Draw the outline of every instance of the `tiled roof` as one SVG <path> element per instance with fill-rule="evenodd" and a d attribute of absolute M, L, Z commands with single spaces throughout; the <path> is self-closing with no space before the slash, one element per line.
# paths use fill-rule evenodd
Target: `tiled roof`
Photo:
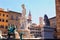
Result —
<path fill-rule="evenodd" d="M 13 11 L 9 11 L 7 12 L 17 13 L 21 14 L 21 13 Z"/>
<path fill-rule="evenodd" d="M 12 11 L 0 11 L 1 12 L 12 13 L 17 13 L 21 15 L 23 14 L 18 12 Z"/>

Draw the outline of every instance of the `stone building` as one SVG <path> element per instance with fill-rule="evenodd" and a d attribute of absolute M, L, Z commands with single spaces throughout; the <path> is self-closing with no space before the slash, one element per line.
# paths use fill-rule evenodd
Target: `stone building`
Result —
<path fill-rule="evenodd" d="M 50 24 L 51 27 L 56 28 L 56 17 L 51 17 L 53 18 L 49 18 Z"/>
<path fill-rule="evenodd" d="M 56 21 L 56 17 L 51 17 L 53 18 L 49 18 L 50 23 L 50 27 L 54 28 L 55 29 L 55 33 L 53 34 L 55 34 L 54 37 L 57 38 L 57 34 L 56 33 L 57 33 L 56 26 L 57 28 Z"/>
<path fill-rule="evenodd" d="M 34 37 L 35 38 L 41 38 L 41 28 L 38 26 L 36 25 L 38 24 L 32 23 L 31 27 L 29 27 L 31 35 L 32 33 Z"/>
<path fill-rule="evenodd" d="M 11 25 L 9 24 L 14 25 L 18 28 L 20 28 L 21 22 L 20 24 L 21 20 L 22 14 L 18 12 L 10 11 L 8 11 L 9 15 L 8 13 L 9 16 L 8 21 L 9 19 L 8 25 Z"/>
<path fill-rule="evenodd" d="M 56 6 L 56 19 L 57 31 L 57 39 L 60 39 L 60 0 L 55 0 Z"/>
<path fill-rule="evenodd" d="M 4 9 L 0 8 L 0 30 L 3 31 L 1 32 L 5 34 L 7 32 L 8 22 L 8 17 L 9 19 L 8 14 L 8 12 L 4 11 Z"/>
<path fill-rule="evenodd" d="M 22 14 L 18 12 L 10 11 L 6 10 L 8 11 L 6 11 L 1 8 L 0 9 L 0 32 L 1 30 L 3 35 L 7 34 L 8 30 L 7 32 L 7 29 L 10 24 L 16 26 L 17 29 L 18 27 L 19 29 L 20 25 L 21 20 L 20 19 Z M 19 19 L 19 17 L 20 17 L 20 18 Z"/>

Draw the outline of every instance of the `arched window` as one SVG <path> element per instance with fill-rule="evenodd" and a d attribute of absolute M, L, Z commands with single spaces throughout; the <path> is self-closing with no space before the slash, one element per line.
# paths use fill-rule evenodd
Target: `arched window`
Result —
<path fill-rule="evenodd" d="M 8 17 L 8 15 L 5 16 Z"/>
<path fill-rule="evenodd" d="M 8 22 L 8 20 L 5 21 Z"/>
<path fill-rule="evenodd" d="M 5 14 L 2 15 L 5 16 Z"/>

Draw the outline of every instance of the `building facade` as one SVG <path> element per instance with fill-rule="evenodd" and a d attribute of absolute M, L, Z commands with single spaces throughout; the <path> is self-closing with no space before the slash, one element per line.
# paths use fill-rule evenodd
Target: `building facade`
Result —
<path fill-rule="evenodd" d="M 56 17 L 51 17 L 53 18 L 49 18 L 50 24 L 51 27 L 56 28 Z"/>
<path fill-rule="evenodd" d="M 55 17 L 49 18 L 50 23 L 50 27 L 54 28 L 55 29 L 54 34 L 55 34 L 54 37 L 55 38 L 57 38 L 57 34 L 56 33 L 57 33 L 56 26 L 57 28 L 56 21 L 56 15 Z"/>
<path fill-rule="evenodd" d="M 6 29 L 11 25 L 14 25 L 16 27 L 17 31 L 15 29 L 15 33 L 18 35 L 14 35 L 17 37 L 15 38 L 19 38 L 19 35 L 18 37 L 19 33 L 23 32 L 24 34 L 23 33 L 23 38 L 32 38 L 32 34 L 30 34 L 30 32 L 28 28 L 30 26 L 31 22 L 31 15 L 29 11 L 28 20 L 26 17 L 26 9 L 23 3 L 22 5 L 22 15 L 21 13 L 9 10 L 5 11 L 2 9 L 0 9 L 1 15 L 3 16 L 0 16 L 0 18 L 1 19 L 2 19 L 2 23 L 1 20 L 0 19 L 0 21 L 0 25 L 3 25 L 1 26 L 0 27 L 3 27 L 2 29 L 0 29 L 3 33 L 3 34 L 7 34 L 8 30 Z M 7 30 L 6 31 L 3 29 L 4 28 Z M 5 31 L 7 33 L 4 33 Z M 3 21 L 3 19 L 4 19 L 4 20 Z M 5 23 L 5 21 L 6 21 L 6 22 Z M 2 31 L 2 30 L 3 30 L 4 31 Z M 28 35 L 27 36 L 27 34 L 28 34 Z"/>
<path fill-rule="evenodd" d="M 8 26 L 13 25 L 17 27 L 18 29 L 20 26 L 21 19 L 20 21 L 20 19 L 22 14 L 17 12 L 11 11 L 4 11 L 1 7 L 0 9 L 0 30 L 1 30 L 3 34 L 7 34 L 8 31 L 7 30 Z"/>
<path fill-rule="evenodd" d="M 8 12 L 7 12 L 0 8 L 0 31 L 1 29 L 2 33 L 6 33 L 7 31 L 6 32 L 8 25 Z"/>
<path fill-rule="evenodd" d="M 41 28 L 34 23 L 32 23 L 31 27 L 29 27 L 31 35 L 32 33 L 35 38 L 40 38 L 41 36 Z"/>
<path fill-rule="evenodd" d="M 60 0 L 55 0 L 56 4 L 56 18 L 57 30 L 57 38 L 60 39 Z"/>
<path fill-rule="evenodd" d="M 12 11 L 8 11 L 9 15 L 8 13 L 9 17 L 8 20 L 9 18 L 8 25 L 12 25 L 16 26 L 17 29 L 20 28 L 21 23 L 20 25 L 21 22 L 21 16 L 22 18 L 21 13 L 16 12 Z"/>

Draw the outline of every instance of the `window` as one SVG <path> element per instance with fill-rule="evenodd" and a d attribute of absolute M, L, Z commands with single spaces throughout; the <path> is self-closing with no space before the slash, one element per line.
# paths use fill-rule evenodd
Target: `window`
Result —
<path fill-rule="evenodd" d="M 9 16 L 7 15 L 6 15 L 7 17 Z"/>
<path fill-rule="evenodd" d="M 2 15 L 5 16 L 5 14 Z"/>
<path fill-rule="evenodd" d="M 8 20 L 5 21 L 8 22 Z"/>
<path fill-rule="evenodd" d="M 31 32 L 31 34 L 35 32 L 31 31 L 30 34 Z"/>
<path fill-rule="evenodd" d="M 4 28 L 4 26 L 2 25 L 0 25 L 0 28 Z"/>
<path fill-rule="evenodd" d="M 9 26 L 4 27 L 7 29 L 8 27 Z"/>
<path fill-rule="evenodd" d="M 1 22 L 1 18 L 0 20 Z"/>
<path fill-rule="evenodd" d="M 13 20 L 14 19 L 12 14 L 11 19 Z"/>
<path fill-rule="evenodd" d="M 16 17 L 16 20 L 18 20 L 18 17 Z"/>
<path fill-rule="evenodd" d="M 2 22 L 4 22 L 4 19 L 2 19 Z"/>

